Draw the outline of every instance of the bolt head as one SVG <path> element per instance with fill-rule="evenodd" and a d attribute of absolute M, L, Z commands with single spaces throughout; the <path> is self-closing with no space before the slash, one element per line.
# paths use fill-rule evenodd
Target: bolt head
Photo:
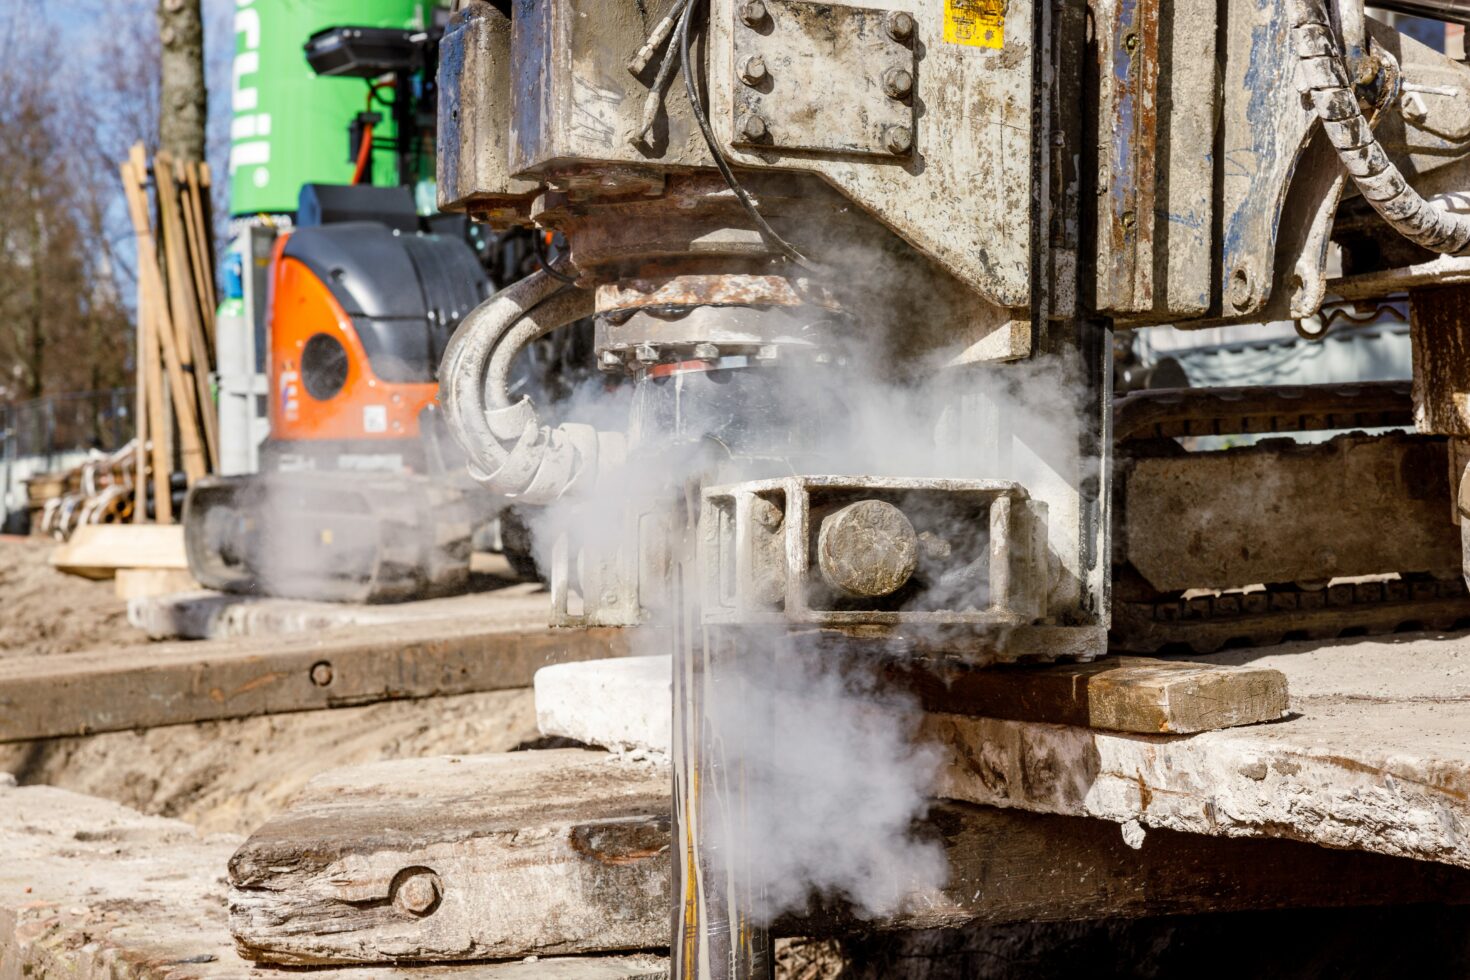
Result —
<path fill-rule="evenodd" d="M 757 498 L 752 501 L 751 512 L 752 516 L 759 525 L 769 530 L 774 530 L 782 525 L 784 518 L 782 510 L 773 502 L 764 498 Z"/>
<path fill-rule="evenodd" d="M 635 356 L 638 361 L 644 363 L 653 363 L 659 361 L 659 352 L 657 348 L 651 345 L 642 344 L 635 347 Z"/>
<path fill-rule="evenodd" d="M 322 687 L 329 686 L 332 682 L 334 674 L 331 664 L 326 661 L 321 661 L 314 664 L 310 670 L 310 679 L 315 686 Z"/>
<path fill-rule="evenodd" d="M 914 82 L 913 74 L 905 68 L 890 68 L 883 73 L 882 79 L 884 90 L 889 97 L 895 99 L 905 99 L 912 93 Z"/>
<path fill-rule="evenodd" d="M 720 356 L 720 351 L 717 345 L 710 343 L 699 343 L 694 346 L 693 350 L 693 354 L 696 359 L 703 360 L 717 360 Z"/>
<path fill-rule="evenodd" d="M 406 877 L 398 886 L 394 895 L 394 903 L 404 910 L 418 916 L 427 915 L 439 900 L 441 894 L 437 876 L 428 871 L 422 871 Z"/>
<path fill-rule="evenodd" d="M 756 27 L 765 21 L 767 17 L 767 11 L 764 3 L 759 0 L 749 0 L 740 7 L 740 16 L 743 23 L 751 27 Z"/>
<path fill-rule="evenodd" d="M 1401 112 L 1405 119 L 1415 123 L 1421 123 L 1428 118 L 1428 110 L 1423 100 L 1417 92 L 1404 93 L 1400 100 L 1400 106 Z"/>
<path fill-rule="evenodd" d="M 893 40 L 902 42 L 908 40 L 913 36 L 915 28 L 914 18 L 906 12 L 892 12 L 888 15 L 886 25 L 889 35 Z"/>
<path fill-rule="evenodd" d="M 740 134 L 746 141 L 757 141 L 765 138 L 768 132 L 767 124 L 764 119 L 753 113 L 747 113 L 740 118 L 739 123 Z"/>
<path fill-rule="evenodd" d="M 1242 265 L 1237 267 L 1233 272 L 1227 290 L 1227 299 L 1236 310 L 1244 310 L 1251 305 L 1254 293 L 1252 276 L 1249 269 Z"/>
<path fill-rule="evenodd" d="M 765 79 L 768 73 L 764 59 L 758 55 L 753 55 L 745 59 L 741 67 L 741 77 L 748 84 L 754 85 Z"/>
<path fill-rule="evenodd" d="M 901 155 L 909 153 L 913 147 L 913 135 L 911 130 L 904 126 L 890 126 L 885 128 L 883 136 L 885 148 L 892 154 Z"/>

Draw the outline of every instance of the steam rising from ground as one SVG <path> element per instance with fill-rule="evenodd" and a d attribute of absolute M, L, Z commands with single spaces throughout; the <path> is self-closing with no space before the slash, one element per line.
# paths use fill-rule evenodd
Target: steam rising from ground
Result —
<path fill-rule="evenodd" d="M 783 914 L 805 910 L 814 896 L 846 900 L 858 916 L 869 918 L 894 912 L 909 894 L 942 888 L 947 874 L 946 858 L 939 843 L 914 837 L 914 823 L 925 815 L 940 760 L 938 748 L 913 742 L 920 716 L 915 700 L 878 690 L 871 676 L 840 671 L 831 660 L 793 640 L 771 637 L 777 663 L 758 656 L 737 662 L 732 676 L 723 677 L 706 710 L 723 743 L 726 780 L 743 783 L 744 801 L 733 800 L 728 840 L 730 870 L 746 870 L 752 877 L 755 920 L 764 926 Z"/>
<path fill-rule="evenodd" d="M 640 390 L 629 408 L 600 394 L 574 400 L 572 414 L 606 429 L 622 429 L 625 410 L 633 433 L 629 464 L 592 497 L 562 503 L 532 517 L 543 568 L 551 542 L 561 535 L 604 550 L 628 540 L 630 502 L 640 499 L 692 521 L 698 503 L 693 487 L 794 474 L 1010 479 L 1038 492 L 1075 477 L 1065 471 L 1079 450 L 1074 368 L 1059 359 L 1041 359 L 1022 365 L 983 365 L 924 372 L 921 383 L 906 383 L 860 348 L 844 353 L 841 364 L 787 364 L 663 379 Z M 851 659 L 812 649 L 792 633 L 754 630 L 741 635 L 735 656 L 718 655 L 717 680 L 704 689 L 709 726 L 697 738 L 716 741 L 724 763 L 708 772 L 699 792 L 729 820 L 726 834 L 715 835 L 714 859 L 737 876 L 748 873 L 757 898 L 753 911 L 762 924 L 806 908 L 813 899 L 840 899 L 865 918 L 893 913 L 908 895 L 936 892 L 946 884 L 947 864 L 941 844 L 913 833 L 927 812 L 941 753 L 936 747 L 914 743 L 921 712 L 915 700 L 878 687 L 871 674 L 852 670 Z M 667 654 L 670 630 L 638 630 L 645 654 Z M 988 531 L 973 524 L 946 529 L 959 542 Z M 681 611 L 651 608 L 655 621 L 669 626 Z M 667 426 L 669 404 L 679 405 L 677 429 Z"/>

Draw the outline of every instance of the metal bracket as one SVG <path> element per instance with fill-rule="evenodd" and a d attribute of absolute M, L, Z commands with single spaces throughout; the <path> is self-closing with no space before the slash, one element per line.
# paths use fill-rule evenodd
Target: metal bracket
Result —
<path fill-rule="evenodd" d="M 734 5 L 732 111 L 733 143 L 749 147 L 906 157 L 913 152 L 915 127 L 914 91 L 916 87 L 915 19 L 905 12 L 793 0 L 748 0 Z"/>
<path fill-rule="evenodd" d="M 1047 573 L 1046 508 L 1017 484 L 1008 482 L 857 477 L 797 477 L 712 488 L 704 492 L 700 526 L 704 622 L 709 623 L 792 623 L 828 627 L 893 626 L 1024 626 L 1046 615 Z M 919 551 L 906 573 L 890 580 L 891 592 L 866 598 L 833 589 L 826 551 L 831 520 L 856 503 L 880 502 L 900 512 Z M 850 557 L 859 567 L 866 556 L 882 563 L 887 539 L 875 548 L 858 543 Z M 848 566 L 860 577 L 869 570 Z"/>

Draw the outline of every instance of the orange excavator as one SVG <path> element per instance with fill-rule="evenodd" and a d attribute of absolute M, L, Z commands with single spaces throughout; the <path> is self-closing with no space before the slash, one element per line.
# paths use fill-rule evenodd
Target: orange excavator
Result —
<path fill-rule="evenodd" d="M 459 237 L 425 234 L 379 221 L 350 221 L 299 228 L 279 236 L 272 253 L 267 317 L 270 436 L 261 449 L 261 473 L 203 480 L 190 489 L 184 512 L 186 546 L 193 575 L 209 589 L 338 601 L 390 601 L 459 591 L 468 581 L 472 528 L 495 510 L 463 475 L 463 463 L 443 455 L 451 442 L 439 439 L 435 370 L 457 324 L 490 293 L 489 281 L 473 250 Z"/>

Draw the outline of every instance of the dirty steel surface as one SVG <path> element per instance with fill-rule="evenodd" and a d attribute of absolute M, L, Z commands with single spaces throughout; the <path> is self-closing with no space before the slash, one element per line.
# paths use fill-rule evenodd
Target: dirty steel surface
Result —
<path fill-rule="evenodd" d="M 9 980 L 217 980 L 221 978 L 293 978 L 300 974 L 259 968 L 239 957 L 226 926 L 224 864 L 240 839 L 231 835 L 200 836 L 186 823 L 144 815 L 107 801 L 47 787 L 15 787 L 0 777 L 0 918 L 0 979 Z M 658 956 L 642 956 L 466 965 L 431 969 L 411 966 L 312 973 L 313 980 L 415 980 L 431 976 L 467 980 L 631 980 L 663 975 L 666 968 Z"/>

